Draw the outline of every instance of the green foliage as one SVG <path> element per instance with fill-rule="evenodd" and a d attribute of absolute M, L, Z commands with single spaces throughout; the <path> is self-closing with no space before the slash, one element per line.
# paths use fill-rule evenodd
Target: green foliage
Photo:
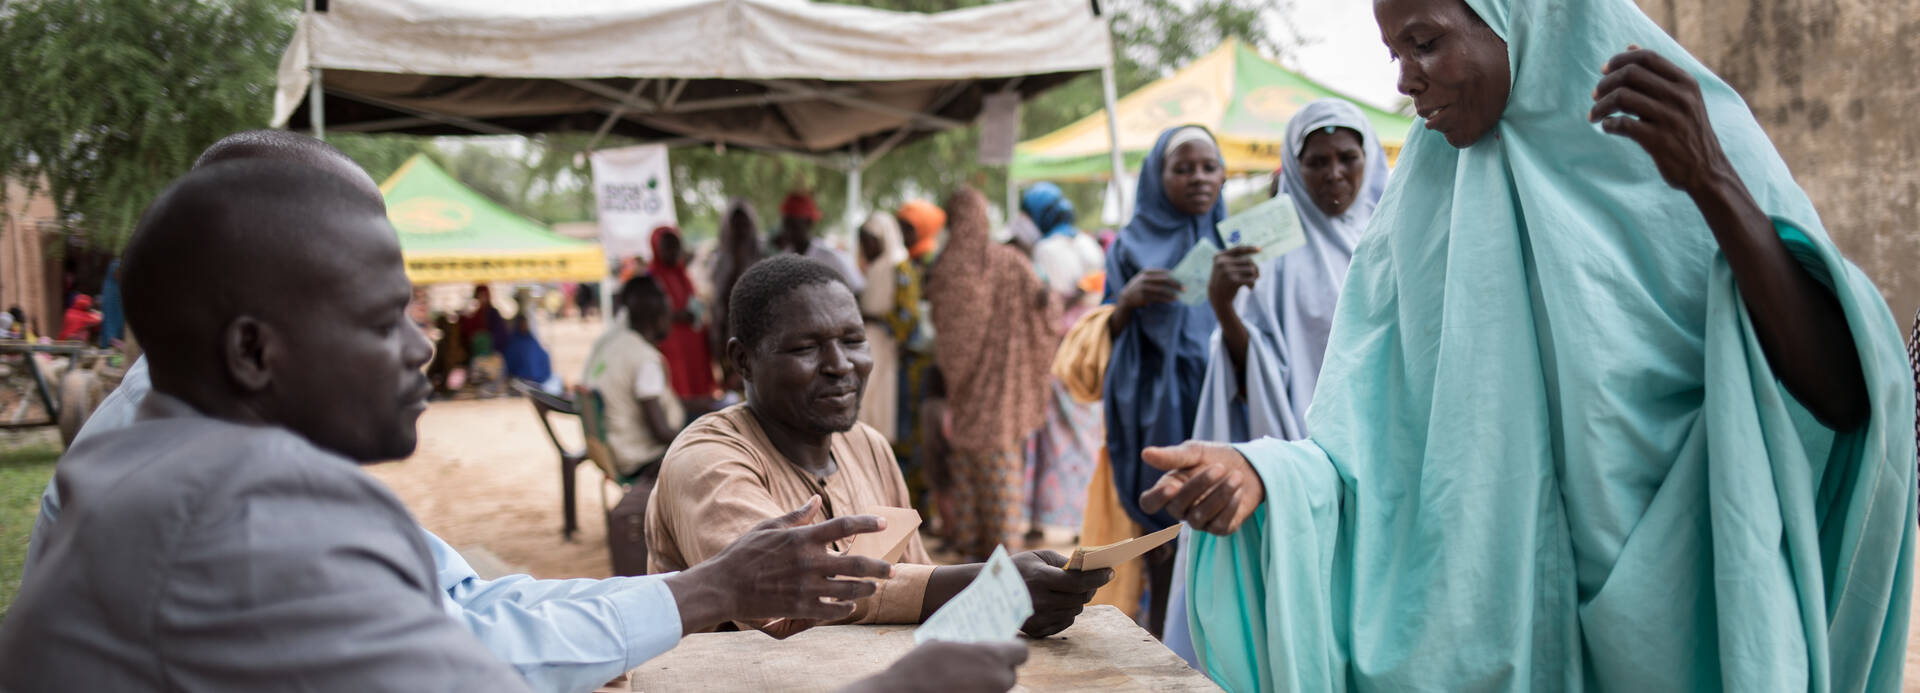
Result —
<path fill-rule="evenodd" d="M 378 183 L 382 183 L 414 154 L 429 151 L 431 147 L 431 140 L 417 136 L 376 134 L 339 133 L 326 135 L 327 142 L 339 149 L 355 161 Z"/>
<path fill-rule="evenodd" d="M 40 496 L 53 472 L 60 453 L 58 447 L 30 443 L 22 445 L 12 442 L 0 443 L 0 618 L 4 615 L 18 588 L 30 533 L 38 514 Z"/>
<path fill-rule="evenodd" d="M 162 3 L 143 0 L 13 0 L 0 10 L 0 85 L 0 174 L 47 186 L 64 224 L 86 230 L 91 244 L 119 248 L 147 203 L 173 178 L 186 170 L 203 147 L 234 131 L 265 126 L 271 114 L 275 67 L 291 34 L 297 3 L 286 0 L 182 0 Z"/>

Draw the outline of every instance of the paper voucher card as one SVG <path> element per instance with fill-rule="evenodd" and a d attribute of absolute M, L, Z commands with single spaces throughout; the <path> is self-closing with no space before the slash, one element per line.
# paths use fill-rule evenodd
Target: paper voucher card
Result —
<path fill-rule="evenodd" d="M 1304 245 L 1304 232 L 1293 202 L 1289 196 L 1282 194 L 1260 203 L 1219 223 L 1216 229 L 1229 248 L 1240 246 L 1253 246 L 1260 249 L 1251 259 L 1257 264 L 1264 266 L 1267 262 Z"/>
<path fill-rule="evenodd" d="M 1177 524 L 1148 535 L 1117 543 L 1096 547 L 1084 547 L 1076 549 L 1069 560 L 1066 570 L 1095 570 L 1112 567 L 1133 559 L 1177 537 L 1182 526 Z"/>
<path fill-rule="evenodd" d="M 1032 598 L 1015 565 L 1003 547 L 998 547 L 984 564 L 976 578 L 926 620 L 914 633 L 916 645 L 936 640 L 964 643 L 1004 641 L 1016 638 L 1019 629 L 1033 613 Z"/>
<path fill-rule="evenodd" d="M 855 535 L 848 549 L 848 554 L 875 558 L 890 563 L 897 562 L 906 549 L 912 536 L 922 522 L 920 515 L 914 509 L 879 506 L 864 508 L 860 513 L 879 516 L 886 520 L 886 528 L 879 532 Z"/>
<path fill-rule="evenodd" d="M 1214 256 L 1221 250 L 1210 241 L 1202 240 L 1195 244 L 1186 256 L 1169 271 L 1169 276 L 1181 285 L 1180 302 L 1189 305 L 1197 305 L 1208 297 L 1208 287 L 1211 277 Z"/>

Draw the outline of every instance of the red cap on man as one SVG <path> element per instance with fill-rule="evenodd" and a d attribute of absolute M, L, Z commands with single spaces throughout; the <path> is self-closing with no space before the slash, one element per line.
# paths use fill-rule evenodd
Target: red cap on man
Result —
<path fill-rule="evenodd" d="M 798 218 L 816 222 L 822 218 L 822 214 L 810 194 L 803 192 L 793 192 L 787 196 L 780 206 L 781 216 L 787 218 Z"/>

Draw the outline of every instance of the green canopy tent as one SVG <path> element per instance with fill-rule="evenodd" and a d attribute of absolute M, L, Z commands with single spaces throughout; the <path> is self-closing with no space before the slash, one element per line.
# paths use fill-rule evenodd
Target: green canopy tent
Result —
<path fill-rule="evenodd" d="M 515 214 L 456 180 L 423 154 L 415 154 L 380 186 L 387 202 L 389 218 L 399 234 L 408 277 L 414 284 L 509 281 L 599 281 L 607 272 L 603 251 L 596 243 L 564 237 L 532 221 Z"/>
<path fill-rule="evenodd" d="M 1277 169 L 1288 120 L 1305 105 L 1324 98 L 1341 98 L 1357 104 L 1370 120 L 1390 158 L 1395 158 L 1414 120 L 1376 108 L 1280 66 L 1231 38 L 1214 51 L 1167 77 L 1147 85 L 1119 100 L 1113 110 L 1118 113 L 1118 140 L 1129 169 L 1137 169 L 1163 130 L 1181 124 L 1201 124 L 1214 132 L 1231 173 L 1270 172 Z M 1019 144 L 1012 165 L 1013 178 L 1020 180 L 1085 181 L 1109 179 L 1112 170 L 1106 114 L 1099 112 L 1054 132 Z"/>

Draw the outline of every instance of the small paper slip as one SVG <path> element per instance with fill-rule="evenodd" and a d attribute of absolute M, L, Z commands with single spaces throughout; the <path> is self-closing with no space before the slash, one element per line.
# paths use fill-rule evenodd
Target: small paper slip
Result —
<path fill-rule="evenodd" d="M 964 643 L 1009 641 L 1016 637 L 1019 629 L 1033 613 L 1031 596 L 1015 565 L 1003 546 L 996 548 L 975 579 L 927 619 L 914 633 L 916 645 L 935 640 Z"/>
<path fill-rule="evenodd" d="M 1212 273 L 1213 258 L 1220 250 L 1210 241 L 1202 240 L 1195 244 L 1186 256 L 1169 271 L 1171 278 L 1180 283 L 1182 288 L 1178 298 L 1181 303 L 1194 305 L 1206 300 L 1208 293 L 1208 287 Z"/>
<path fill-rule="evenodd" d="M 1148 535 L 1117 543 L 1096 547 L 1084 547 L 1076 549 L 1069 560 L 1065 570 L 1097 570 L 1123 564 L 1177 537 L 1182 526 L 1177 524 Z"/>
<path fill-rule="evenodd" d="M 875 558 L 890 563 L 896 562 L 904 552 L 912 536 L 922 521 L 917 511 L 905 508 L 876 506 L 863 509 L 860 514 L 876 515 L 885 519 L 887 527 L 879 532 L 856 535 L 852 538 L 847 554 Z"/>
<path fill-rule="evenodd" d="M 1220 222 L 1217 226 L 1218 232 L 1229 248 L 1240 246 L 1256 246 L 1260 251 L 1250 258 L 1256 263 L 1263 266 L 1269 261 L 1304 245 L 1304 233 L 1295 206 L 1289 196 L 1282 194 L 1254 206 Z"/>

